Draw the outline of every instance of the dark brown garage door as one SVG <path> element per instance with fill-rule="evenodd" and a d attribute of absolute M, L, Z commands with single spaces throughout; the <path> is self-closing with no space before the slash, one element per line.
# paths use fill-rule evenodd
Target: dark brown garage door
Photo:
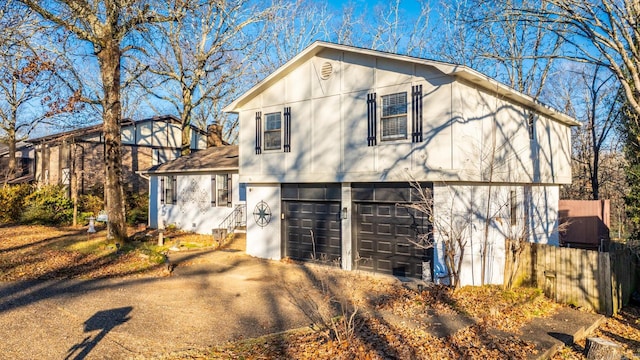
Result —
<path fill-rule="evenodd" d="M 419 234 L 428 233 L 429 225 L 426 215 L 398 204 L 406 203 L 417 199 L 412 199 L 410 187 L 406 184 L 358 184 L 353 186 L 354 210 L 356 215 L 354 227 L 356 254 L 354 261 L 358 269 L 397 276 L 417 278 L 423 278 L 423 263 L 431 263 L 432 250 L 420 248 L 411 242 Z M 425 269 L 429 274 L 432 269 Z"/>
<path fill-rule="evenodd" d="M 317 184 L 313 185 L 299 184 L 284 184 L 282 190 L 284 217 L 283 227 L 284 237 L 284 253 L 286 257 L 299 260 L 318 260 L 332 262 L 341 258 L 341 235 L 340 202 L 335 200 L 340 200 L 340 184 Z"/>

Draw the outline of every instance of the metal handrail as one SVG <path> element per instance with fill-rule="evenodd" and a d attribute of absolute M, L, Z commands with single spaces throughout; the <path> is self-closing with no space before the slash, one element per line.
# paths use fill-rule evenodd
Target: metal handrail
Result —
<path fill-rule="evenodd" d="M 227 229 L 227 233 L 232 233 L 236 229 L 241 226 L 246 226 L 246 204 L 238 204 L 234 209 L 220 224 L 219 227 L 221 229 Z"/>

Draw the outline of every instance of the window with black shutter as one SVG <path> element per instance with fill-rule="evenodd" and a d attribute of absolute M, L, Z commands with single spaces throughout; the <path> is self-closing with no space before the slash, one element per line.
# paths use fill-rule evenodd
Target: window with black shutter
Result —
<path fill-rule="evenodd" d="M 232 207 L 232 174 L 218 174 L 216 175 L 212 175 L 211 180 L 211 206 L 213 207 L 217 206 L 222 207 Z"/>
<path fill-rule="evenodd" d="M 176 204 L 177 200 L 177 180 L 176 176 L 166 176 L 161 179 L 161 188 L 163 189 L 161 203 L 172 204 Z"/>
<path fill-rule="evenodd" d="M 407 92 L 402 92 L 393 94 L 382 96 L 382 114 L 380 122 L 381 122 L 381 140 L 383 141 L 403 139 L 407 138 Z"/>
<path fill-rule="evenodd" d="M 282 125 L 281 112 L 271 113 L 265 115 L 264 146 L 264 150 L 276 150 L 281 148 L 282 142 Z"/>

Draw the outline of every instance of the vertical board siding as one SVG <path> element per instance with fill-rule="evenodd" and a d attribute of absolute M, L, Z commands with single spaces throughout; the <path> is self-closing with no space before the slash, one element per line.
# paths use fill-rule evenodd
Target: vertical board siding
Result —
<path fill-rule="evenodd" d="M 623 305 L 628 303 L 636 281 L 636 257 L 627 249 L 622 246 L 612 246 L 611 252 L 600 252 L 591 250 L 559 247 L 542 244 L 526 243 L 517 260 L 517 269 L 513 277 L 518 284 L 528 283 L 542 289 L 547 297 L 558 302 L 575 306 L 588 308 L 603 314 L 612 315 L 617 313 Z M 509 281 L 505 275 L 505 284 Z"/>

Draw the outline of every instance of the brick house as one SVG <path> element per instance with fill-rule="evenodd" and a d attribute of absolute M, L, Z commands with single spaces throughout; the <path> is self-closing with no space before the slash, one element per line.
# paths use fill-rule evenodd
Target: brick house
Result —
<path fill-rule="evenodd" d="M 34 146 L 35 181 L 39 184 L 63 184 L 69 186 L 69 192 L 73 190 L 73 184 L 77 184 L 77 194 L 95 193 L 102 194 L 104 181 L 104 160 L 105 144 L 102 124 L 99 124 L 74 130 L 27 140 Z M 148 192 L 148 181 L 137 173 L 150 167 L 179 157 L 181 144 L 181 127 L 179 119 L 170 115 L 137 120 L 124 119 L 121 124 L 123 163 L 123 181 L 126 187 L 124 191 Z M 207 147 L 207 132 L 192 125 L 191 145 L 193 149 L 203 149 Z"/>

